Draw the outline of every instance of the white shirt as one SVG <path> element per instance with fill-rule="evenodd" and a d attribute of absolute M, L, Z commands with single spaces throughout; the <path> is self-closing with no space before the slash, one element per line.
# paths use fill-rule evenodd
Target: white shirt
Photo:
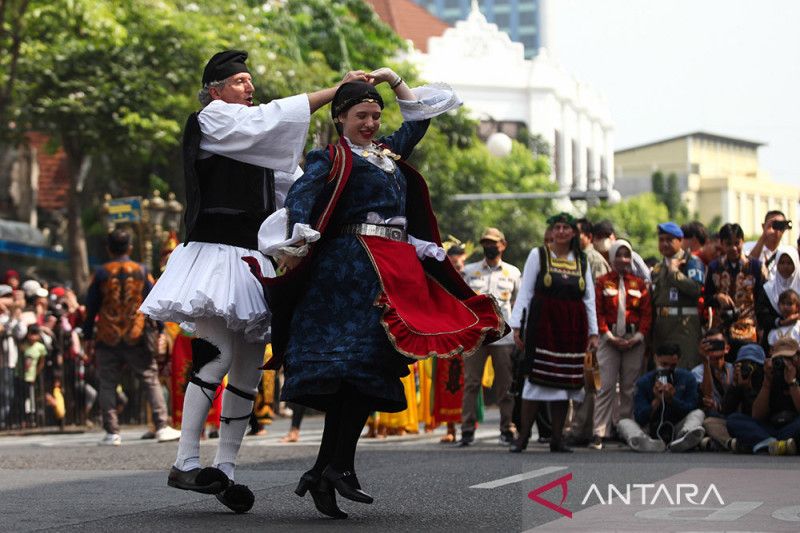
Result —
<path fill-rule="evenodd" d="M 539 247 L 535 247 L 530 253 L 524 266 L 520 290 L 513 308 L 509 324 L 513 328 L 520 328 L 523 311 L 530 303 L 534 295 L 536 280 L 540 271 L 540 260 Z M 587 261 L 587 268 L 584 274 L 585 286 L 583 301 L 586 309 L 588 325 L 588 335 L 598 335 L 598 327 L 595 302 L 595 292 L 591 274 L 591 269 Z M 571 250 L 567 256 L 568 260 L 575 261 L 575 256 Z M 555 259 L 555 255 L 551 250 L 551 256 Z"/>
<path fill-rule="evenodd" d="M 790 338 L 800 343 L 800 321 L 784 326 L 777 327 L 771 330 L 768 336 L 768 342 L 769 346 L 774 345 L 777 340 L 783 338 Z"/>
<path fill-rule="evenodd" d="M 518 268 L 501 260 L 495 267 L 488 265 L 485 259 L 481 261 L 465 265 L 462 275 L 469 286 L 478 294 L 488 294 L 495 298 L 505 321 L 509 320 L 512 307 L 519 293 L 521 274 Z M 497 345 L 513 344 L 513 335 L 510 333 L 493 343 Z"/>
<path fill-rule="evenodd" d="M 214 100 L 197 114 L 201 132 L 200 151 L 200 158 L 206 158 L 213 154 L 224 156 L 246 163 L 290 174 L 295 173 L 304 149 L 310 121 L 310 108 L 307 95 L 301 94 L 255 106 L 227 103 L 221 100 Z"/>
<path fill-rule="evenodd" d="M 764 281 L 770 280 L 775 276 L 777 264 L 777 260 L 773 260 L 767 267 L 767 261 L 778 252 L 778 248 L 771 250 L 765 245 L 762 250 L 758 258 L 767 271 L 767 277 Z M 748 241 L 744 243 L 742 250 L 744 256 L 749 257 L 751 252 L 756 245 L 758 241 Z"/>

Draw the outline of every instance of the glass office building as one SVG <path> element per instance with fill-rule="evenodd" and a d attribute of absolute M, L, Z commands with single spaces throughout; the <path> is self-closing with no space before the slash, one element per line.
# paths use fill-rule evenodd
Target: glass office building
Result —
<path fill-rule="evenodd" d="M 478 0 L 481 12 L 489 22 L 495 23 L 498 27 L 509 35 L 512 41 L 519 42 L 525 46 L 525 57 L 530 58 L 535 55 L 540 45 L 540 17 L 539 0 Z M 413 0 L 418 4 L 426 8 L 439 18 L 452 25 L 457 21 L 466 19 L 471 10 L 471 0 Z"/>

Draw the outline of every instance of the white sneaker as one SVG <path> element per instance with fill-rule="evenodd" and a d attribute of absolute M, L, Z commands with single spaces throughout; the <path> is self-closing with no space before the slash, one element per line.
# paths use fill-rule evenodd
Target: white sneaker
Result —
<path fill-rule="evenodd" d="M 165 426 L 155 432 L 155 437 L 158 442 L 168 442 L 177 440 L 181 437 L 181 432 L 169 426 Z"/>
<path fill-rule="evenodd" d="M 647 436 L 637 436 L 631 438 L 629 442 L 630 448 L 637 452 L 648 453 L 656 453 L 665 451 L 666 447 L 664 443 L 661 439 L 654 439 Z"/>
<path fill-rule="evenodd" d="M 112 433 L 107 433 L 103 439 L 97 445 L 106 446 L 117 446 L 121 445 L 121 435 Z"/>
<path fill-rule="evenodd" d="M 679 438 L 670 443 L 669 448 L 671 452 L 685 452 L 690 450 L 699 445 L 705 435 L 705 430 L 701 427 L 696 427 Z"/>

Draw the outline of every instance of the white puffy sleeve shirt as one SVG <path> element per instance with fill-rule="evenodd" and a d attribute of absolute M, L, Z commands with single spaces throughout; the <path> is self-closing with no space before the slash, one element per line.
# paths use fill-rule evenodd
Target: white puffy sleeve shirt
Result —
<path fill-rule="evenodd" d="M 525 263 L 519 292 L 514 305 L 509 323 L 510 327 L 517 329 L 521 327 L 523 310 L 529 306 L 535 292 L 535 285 L 540 269 L 540 247 L 532 249 Z M 598 327 L 595 300 L 595 292 L 590 267 L 587 262 L 587 268 L 584 274 L 585 286 L 583 301 L 586 309 L 588 325 L 588 335 L 598 335 Z M 571 250 L 566 259 L 574 261 L 576 257 Z"/>
<path fill-rule="evenodd" d="M 201 131 L 200 154 L 201 159 L 216 154 L 249 164 L 276 170 L 276 181 L 281 180 L 277 172 L 293 175 L 296 170 L 304 149 L 310 121 L 310 108 L 307 95 L 301 94 L 254 106 L 227 103 L 220 100 L 214 100 L 197 115 Z"/>

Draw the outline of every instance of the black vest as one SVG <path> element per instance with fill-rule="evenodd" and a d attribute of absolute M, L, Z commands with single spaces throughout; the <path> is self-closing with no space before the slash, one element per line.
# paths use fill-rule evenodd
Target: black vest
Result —
<path fill-rule="evenodd" d="M 201 132 L 196 112 L 187 119 L 183 141 L 183 155 L 187 202 L 184 220 L 186 233 L 185 243 L 191 241 L 217 243 L 257 250 L 257 235 L 262 222 L 276 210 L 274 170 L 242 162 L 224 156 L 216 155 L 199 159 Z"/>

